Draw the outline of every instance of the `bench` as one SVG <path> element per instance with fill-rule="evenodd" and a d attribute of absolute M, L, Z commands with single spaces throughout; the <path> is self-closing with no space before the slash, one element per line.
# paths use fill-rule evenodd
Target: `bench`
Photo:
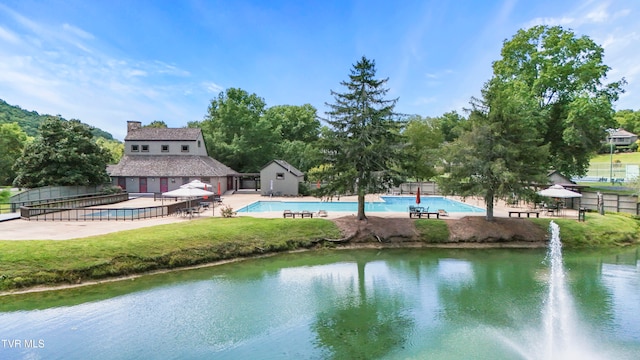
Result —
<path fill-rule="evenodd" d="M 290 211 L 292 210 L 284 210 L 283 214 L 283 218 L 291 217 L 292 218 L 296 218 L 296 216 L 298 216 L 302 218 L 309 217 L 309 218 L 313 218 L 313 213 L 309 211 L 295 212 Z"/>
<path fill-rule="evenodd" d="M 517 214 L 519 219 L 522 216 L 520 215 L 526 214 L 527 218 L 528 218 L 533 214 L 535 214 L 535 218 L 539 218 L 540 212 L 538 211 L 509 211 L 508 213 L 510 218 L 513 215 Z"/>
<path fill-rule="evenodd" d="M 429 219 L 430 219 L 433 214 L 438 220 L 440 217 L 440 212 L 429 212 L 427 207 L 426 211 L 423 207 L 419 207 L 411 206 L 409 208 L 409 217 L 411 218 L 415 217 L 422 218 L 422 216 L 426 216 L 428 220 Z"/>
<path fill-rule="evenodd" d="M 430 218 L 433 214 L 438 219 L 440 219 L 440 213 L 438 212 L 424 212 L 418 215 L 419 219 L 420 218 L 425 215 L 426 215 L 427 219 L 431 219 Z"/>

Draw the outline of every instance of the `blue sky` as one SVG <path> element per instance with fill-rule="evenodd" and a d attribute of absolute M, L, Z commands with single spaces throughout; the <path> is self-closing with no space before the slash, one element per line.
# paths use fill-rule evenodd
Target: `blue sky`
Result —
<path fill-rule="evenodd" d="M 212 99 L 227 88 L 238 87 L 264 98 L 268 106 L 312 104 L 321 116 L 333 100 L 329 91 L 343 91 L 339 83 L 347 78 L 352 65 L 363 55 L 376 61 L 378 78 L 388 77 L 389 97 L 398 97 L 397 112 L 435 117 L 454 110 L 461 112 L 492 75 L 491 63 L 499 58 L 503 41 L 510 38 L 520 29 L 539 24 L 559 25 L 591 38 L 605 48 L 605 63 L 611 67 L 607 81 L 627 80 L 626 92 L 616 104 L 617 109 L 640 109 L 640 0 L 587 1 L 583 0 L 495 0 L 372 1 L 330 0 L 319 1 L 205 0 L 180 1 L 108 0 L 0 0 L 0 99 L 29 110 L 81 120 L 111 133 L 121 141 L 125 136 L 127 119 L 148 123 L 158 119 L 173 127 L 183 127 L 189 121 L 202 120 Z"/>

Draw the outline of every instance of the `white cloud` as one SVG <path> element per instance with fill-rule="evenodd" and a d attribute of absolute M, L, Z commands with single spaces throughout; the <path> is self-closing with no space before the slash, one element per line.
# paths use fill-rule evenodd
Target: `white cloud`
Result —
<path fill-rule="evenodd" d="M 437 97 L 419 97 L 415 99 L 412 104 L 414 106 L 419 106 L 431 104 L 437 102 Z"/>
<path fill-rule="evenodd" d="M 597 7 L 586 14 L 585 19 L 587 20 L 586 22 L 594 23 L 598 23 L 605 22 L 609 19 L 609 13 L 608 11 L 609 3 L 600 3 Z"/>
<path fill-rule="evenodd" d="M 72 25 L 66 23 L 62 25 L 63 30 L 67 31 L 80 38 L 86 39 L 88 40 L 92 40 L 95 38 L 92 34 Z"/>
<path fill-rule="evenodd" d="M 203 86 L 208 92 L 217 94 L 224 90 L 225 89 L 221 86 L 213 82 L 205 82 L 201 84 L 203 85 Z"/>
<path fill-rule="evenodd" d="M 99 46 L 99 40 L 92 34 L 68 23 L 56 26 L 33 21 L 0 4 L 0 10 L 9 14 L 15 22 L 13 27 L 0 27 L 0 81 L 0 93 L 5 101 L 39 113 L 60 114 L 66 118 L 77 118 L 111 133 L 117 138 L 123 139 L 126 129 L 125 120 L 152 121 L 161 119 L 170 125 L 183 126 L 187 121 L 200 120 L 203 114 L 188 114 L 189 105 L 184 105 L 209 91 L 218 92 L 223 88 L 213 82 L 206 83 L 204 87 L 198 81 L 194 83 L 190 72 L 175 65 L 159 60 L 144 60 L 122 58 L 103 51 Z M 3 44 L 19 43 L 10 50 Z"/>
<path fill-rule="evenodd" d="M 20 39 L 16 34 L 0 26 L 0 40 L 11 43 L 15 44 L 19 43 Z"/>

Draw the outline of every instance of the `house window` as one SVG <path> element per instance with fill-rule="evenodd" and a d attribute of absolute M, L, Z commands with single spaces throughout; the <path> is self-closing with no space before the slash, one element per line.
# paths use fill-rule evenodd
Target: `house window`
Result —
<path fill-rule="evenodd" d="M 201 141 L 199 140 L 198 139 L 197 144 L 198 148 L 202 147 L 201 146 Z"/>
<path fill-rule="evenodd" d="M 139 145 L 131 145 L 131 151 L 134 152 L 138 152 L 139 150 Z"/>
<path fill-rule="evenodd" d="M 142 145 L 142 152 L 149 152 L 149 145 Z"/>
<path fill-rule="evenodd" d="M 279 180 L 284 180 L 284 173 L 276 173 L 276 179 Z"/>
<path fill-rule="evenodd" d="M 169 145 L 161 145 L 161 152 L 169 152 Z"/>
<path fill-rule="evenodd" d="M 182 184 L 186 184 L 189 183 L 190 180 L 189 177 L 182 177 Z"/>
<path fill-rule="evenodd" d="M 189 145 L 182 145 L 181 147 L 181 151 L 184 152 L 189 152 Z"/>

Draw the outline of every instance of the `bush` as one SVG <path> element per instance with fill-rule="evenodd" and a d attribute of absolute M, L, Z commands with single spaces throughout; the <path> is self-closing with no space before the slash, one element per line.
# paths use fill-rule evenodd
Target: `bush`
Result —
<path fill-rule="evenodd" d="M 1 190 L 0 191 L 0 203 L 4 203 L 8 202 L 11 194 L 9 190 L 5 189 Z"/>
<path fill-rule="evenodd" d="M 230 218 L 236 215 L 237 214 L 230 205 L 226 205 L 221 208 L 221 213 L 222 217 L 226 218 Z"/>
<path fill-rule="evenodd" d="M 311 191 L 308 185 L 304 182 L 299 182 L 298 185 L 298 194 L 302 196 L 309 196 L 311 193 Z"/>

